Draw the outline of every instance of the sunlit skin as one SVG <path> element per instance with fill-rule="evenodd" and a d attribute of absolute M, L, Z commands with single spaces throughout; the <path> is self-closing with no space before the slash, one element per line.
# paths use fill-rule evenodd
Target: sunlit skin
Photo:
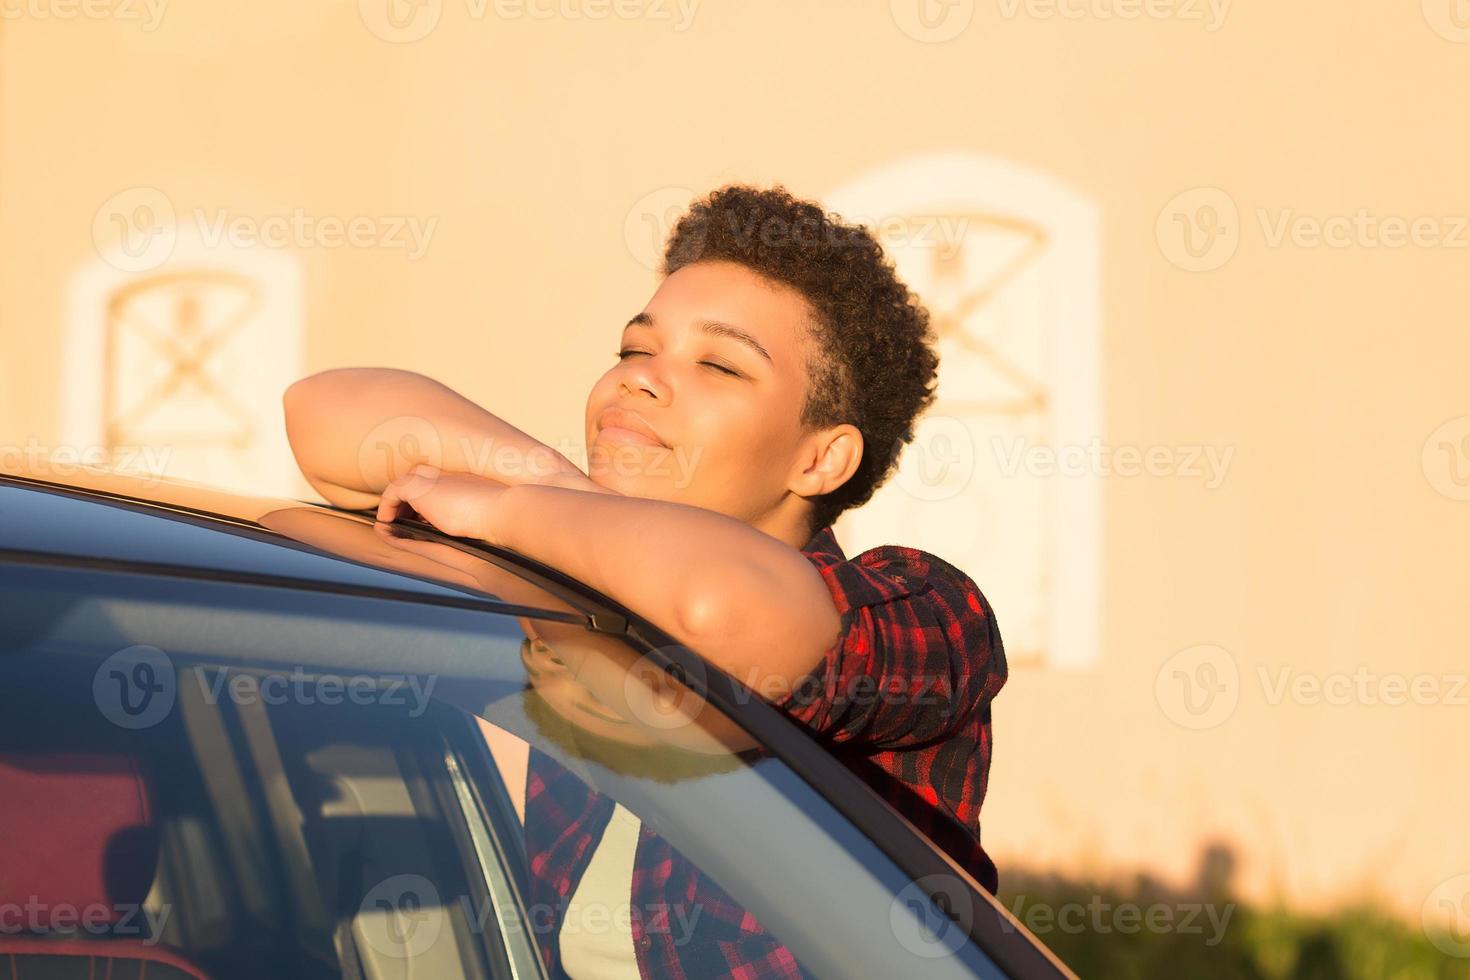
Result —
<path fill-rule="evenodd" d="M 665 278 L 648 302 L 623 329 L 617 348 L 620 359 L 592 386 L 583 418 L 591 444 L 591 475 L 575 474 L 570 482 L 506 485 L 484 476 L 416 465 L 382 489 L 377 517 L 388 522 L 411 509 L 442 530 L 510 548 L 564 571 L 662 626 L 671 636 L 767 696 L 793 689 L 835 640 L 840 624 L 829 590 L 801 549 L 811 537 L 811 498 L 834 491 L 850 478 L 861 460 L 862 437 L 850 423 L 809 430 L 800 421 L 807 390 L 812 310 L 802 294 L 730 261 L 688 265 Z M 652 431 L 658 441 L 630 432 L 602 432 L 598 424 L 609 409 L 632 414 L 623 424 Z"/>
<path fill-rule="evenodd" d="M 811 355 L 810 306 L 800 294 L 733 262 L 706 262 L 685 266 L 667 277 L 640 313 L 622 331 L 618 349 L 624 355 L 591 387 L 585 417 L 591 479 L 622 494 L 696 505 L 734 517 L 798 548 L 807 543 L 810 506 L 806 497 L 847 480 L 861 459 L 862 435 L 854 425 L 842 425 L 816 432 L 806 432 L 799 421 L 808 386 L 807 362 Z M 670 449 L 661 449 L 620 441 L 597 431 L 598 415 L 610 407 L 630 409 L 645 418 Z M 753 344 L 702 328 L 705 322 L 722 323 L 752 337 Z"/>
<path fill-rule="evenodd" d="M 478 455 L 460 447 L 509 447 L 516 458 L 547 449 L 502 419 L 430 379 L 393 369 L 338 369 L 300 380 L 284 393 L 288 439 L 311 484 L 338 506 L 365 507 L 376 501 L 379 522 L 416 514 L 445 533 L 482 540 L 543 562 L 622 604 L 770 699 L 794 690 L 838 637 L 841 619 L 821 574 L 800 550 L 811 538 L 813 499 L 832 492 L 852 477 L 863 456 L 862 434 L 851 423 L 807 430 L 800 420 L 809 385 L 813 311 L 801 293 L 730 261 L 691 264 L 665 277 L 643 308 L 608 338 L 609 368 L 589 390 L 584 417 L 590 474 L 566 461 L 554 474 L 534 476 L 523 466 L 501 468 L 499 453 Z M 399 454 L 383 458 L 383 426 L 403 417 L 427 420 L 436 452 L 427 458 L 404 439 L 387 441 Z M 660 441 L 599 430 L 599 417 L 609 409 L 633 413 Z M 599 703 L 616 703 L 616 691 L 598 691 Z"/>

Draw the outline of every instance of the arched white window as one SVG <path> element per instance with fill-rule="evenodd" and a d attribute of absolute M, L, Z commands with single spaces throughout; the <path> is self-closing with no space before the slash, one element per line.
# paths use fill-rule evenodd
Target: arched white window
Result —
<path fill-rule="evenodd" d="M 1095 664 L 1098 650 L 1101 521 L 1100 474 L 1076 465 L 1101 438 L 1100 347 L 1100 231 L 1097 205 L 1051 177 L 1004 160 L 965 152 L 911 157 L 879 168 L 828 194 L 823 203 L 848 221 L 866 224 L 879 236 L 905 282 L 921 297 L 934 319 L 941 360 L 936 399 L 901 456 L 900 469 L 866 506 L 844 515 L 833 528 L 848 555 L 881 544 L 905 544 L 932 552 L 970 573 L 995 608 L 1011 663 L 1077 667 Z"/>
<path fill-rule="evenodd" d="M 66 351 L 62 368 L 61 442 L 91 462 L 124 469 L 152 470 L 162 463 L 162 475 L 272 496 L 300 496 L 308 493 L 285 440 L 281 401 L 284 388 L 302 375 L 303 295 L 299 260 L 289 252 L 265 247 L 239 248 L 222 241 L 207 247 L 187 224 L 174 229 L 170 208 L 169 221 L 146 237 L 99 239 L 99 256 L 77 271 L 69 285 Z"/>

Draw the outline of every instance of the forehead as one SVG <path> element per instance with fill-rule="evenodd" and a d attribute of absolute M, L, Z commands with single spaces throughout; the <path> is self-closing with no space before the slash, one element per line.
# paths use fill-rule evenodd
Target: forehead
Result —
<path fill-rule="evenodd" d="M 643 311 L 655 320 L 659 329 L 681 332 L 701 321 L 713 320 L 729 324 L 753 335 L 771 356 L 775 371 L 802 373 L 810 336 L 811 307 L 804 297 L 794 289 L 736 263 L 726 261 L 691 263 L 666 277 Z"/>

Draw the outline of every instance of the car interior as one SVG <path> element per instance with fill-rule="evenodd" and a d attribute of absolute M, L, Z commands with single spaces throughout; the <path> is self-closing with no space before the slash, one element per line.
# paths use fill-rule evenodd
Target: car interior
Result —
<path fill-rule="evenodd" d="M 467 813 L 452 770 L 471 730 L 459 709 L 438 703 L 418 718 L 382 705 L 270 705 L 237 697 L 211 705 L 208 682 L 179 684 L 177 709 L 157 725 L 138 731 L 121 730 L 100 718 L 92 704 L 76 696 L 91 683 L 64 684 L 55 663 L 12 657 L 6 663 L 11 681 L 0 696 L 4 750 L 0 754 L 0 824 L 5 830 L 0 906 L 10 913 L 0 932 L 0 965 L 15 977 L 355 977 L 508 975 L 503 947 L 474 919 L 488 903 Z M 391 935 L 407 890 L 386 889 L 383 907 L 370 891 L 397 879 L 433 889 L 433 901 L 419 891 L 408 919 L 413 929 L 456 941 L 412 943 L 411 975 L 401 936 Z M 478 765 L 477 788 L 483 792 L 495 769 Z M 524 866 L 504 869 L 513 878 Z"/>

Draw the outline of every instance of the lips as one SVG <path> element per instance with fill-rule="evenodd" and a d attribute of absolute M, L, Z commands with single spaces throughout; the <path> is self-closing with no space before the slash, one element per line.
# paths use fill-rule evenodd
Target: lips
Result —
<path fill-rule="evenodd" d="M 638 444 L 651 445 L 668 448 L 668 445 L 651 425 L 638 414 L 628 410 L 616 408 L 609 408 L 600 413 L 597 419 L 598 434 L 611 439 Z"/>

